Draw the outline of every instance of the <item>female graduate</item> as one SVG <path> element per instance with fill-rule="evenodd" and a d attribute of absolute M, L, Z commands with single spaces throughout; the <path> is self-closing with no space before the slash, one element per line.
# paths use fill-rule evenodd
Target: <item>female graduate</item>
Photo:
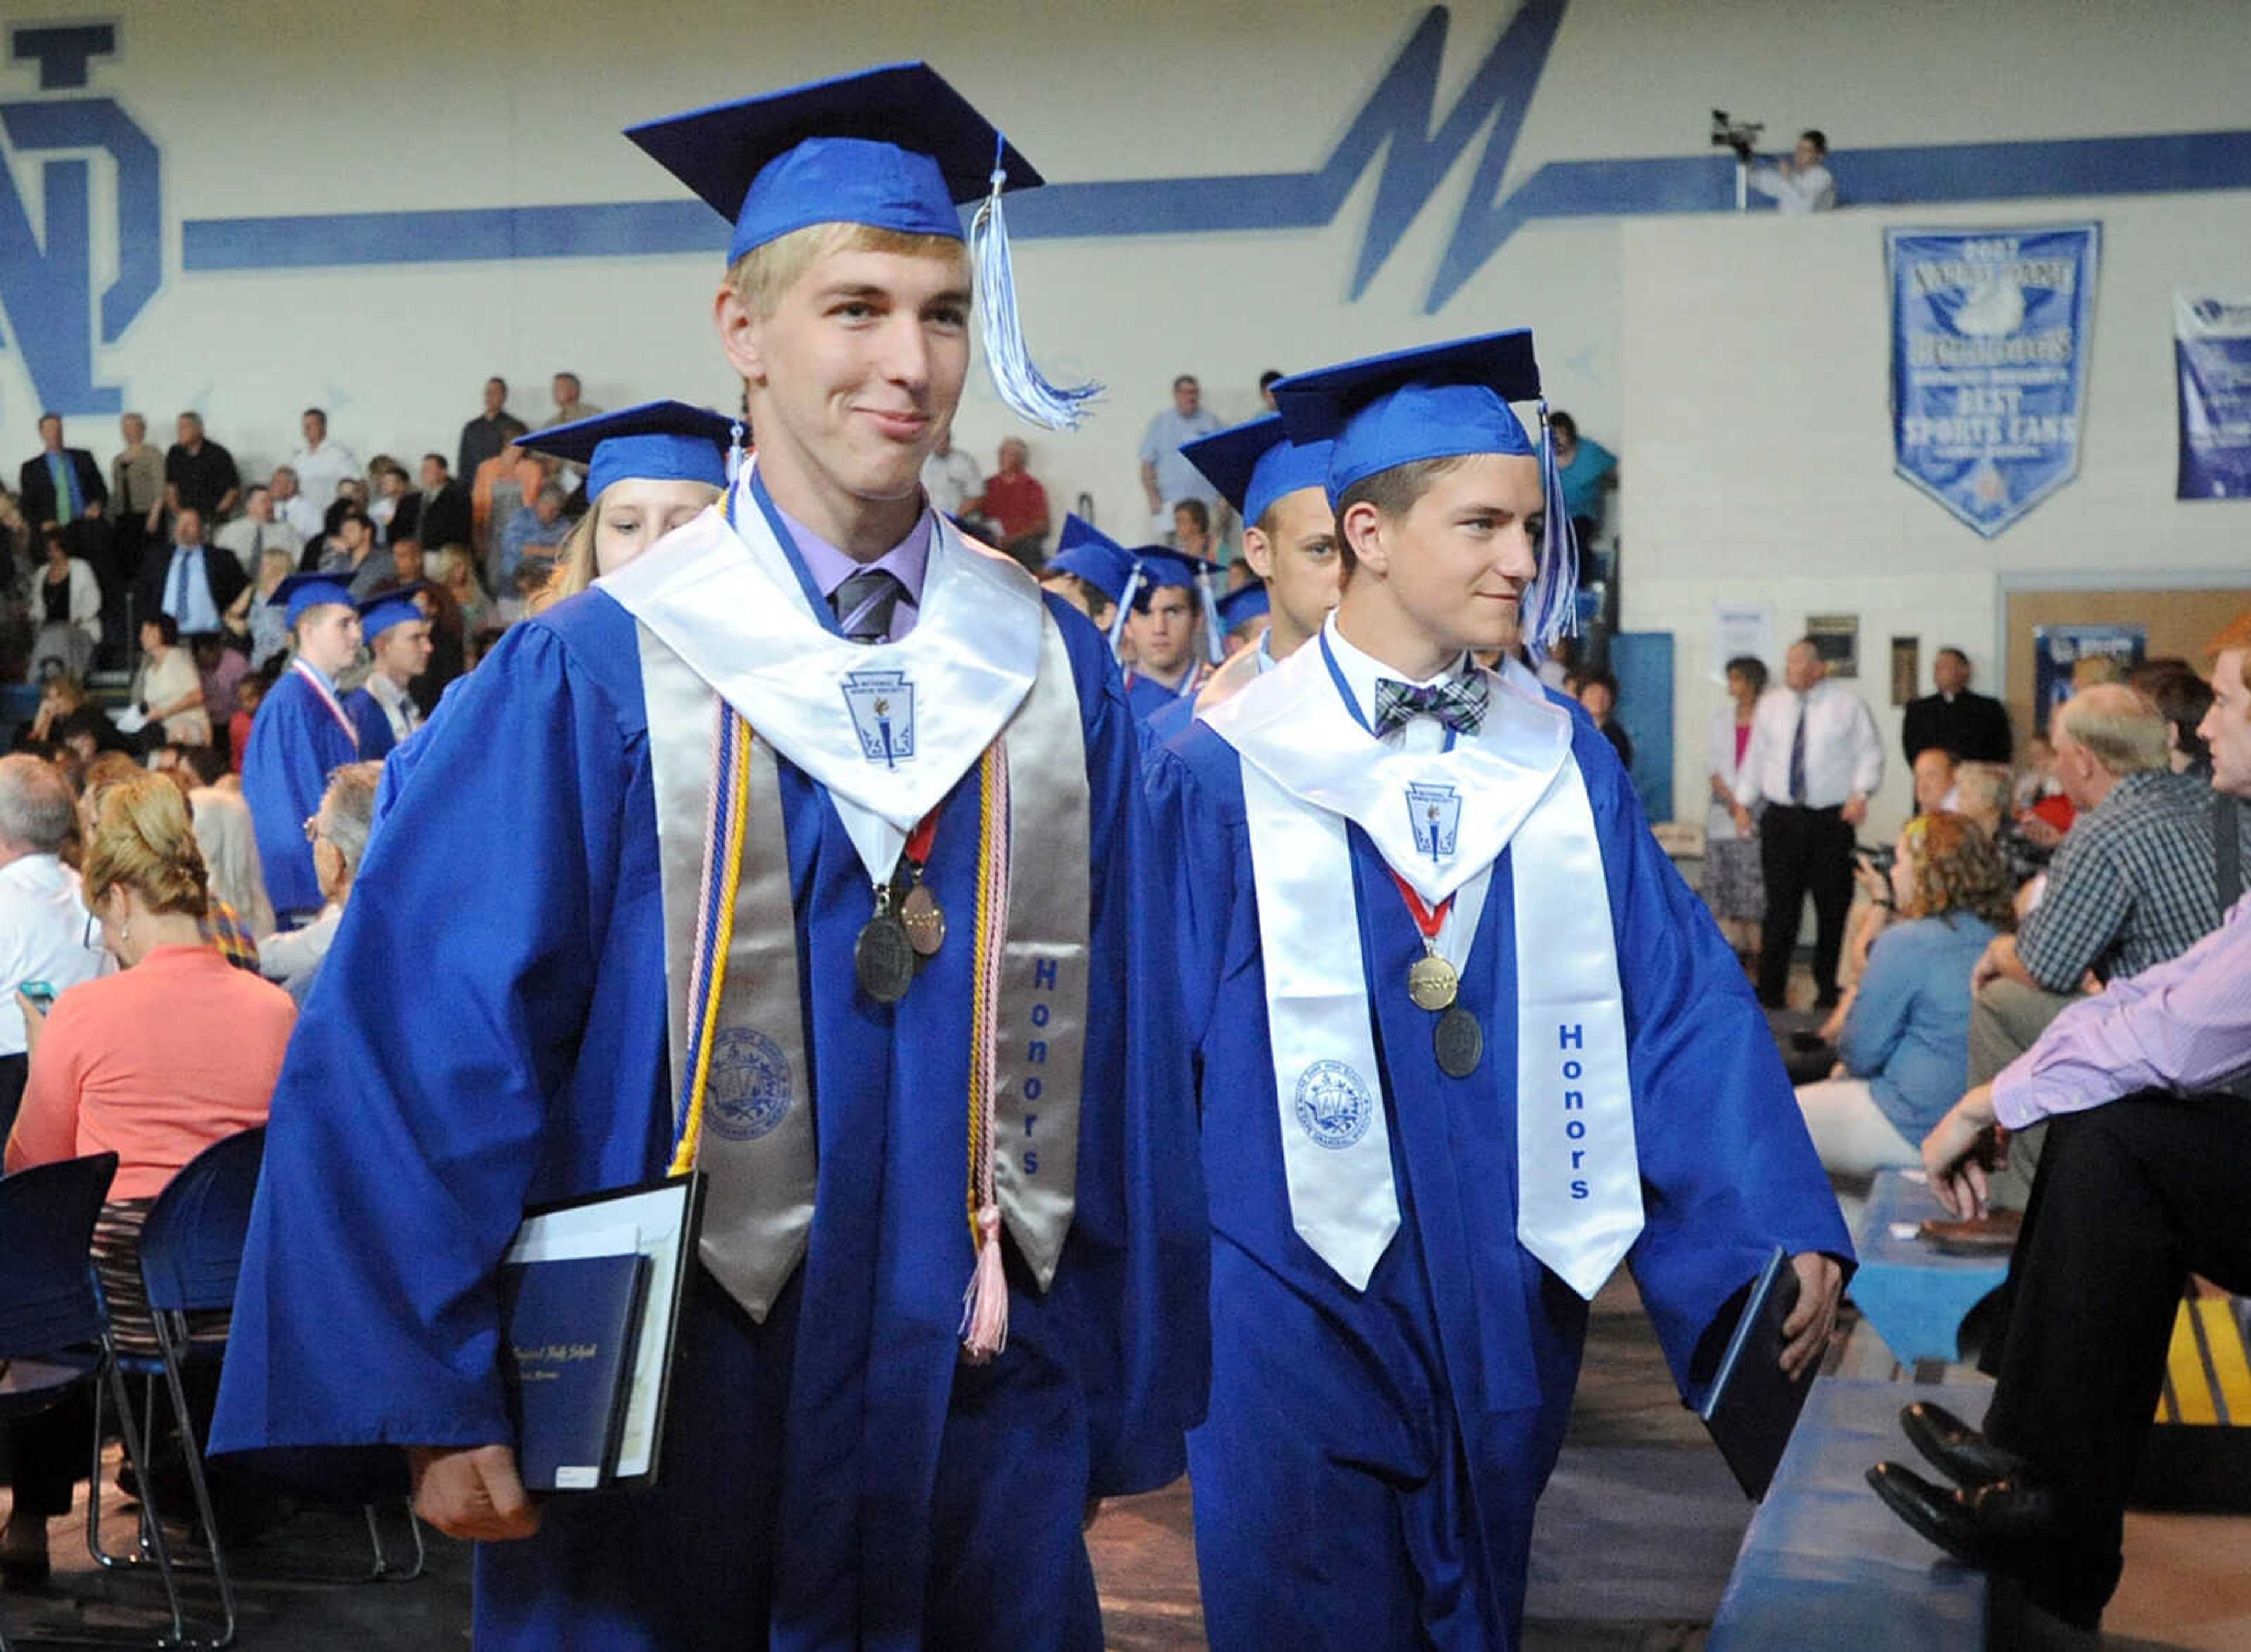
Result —
<path fill-rule="evenodd" d="M 1212 1204 L 1214 1369 L 1209 1419 L 1190 1439 L 1202 1587 L 1215 1648 L 1501 1647 L 1517 1643 L 1534 1503 L 1562 1443 L 1591 1295 L 1626 1259 L 1680 1381 L 1705 1329 L 1780 1245 L 1794 1256 L 1803 1290 L 1785 1364 L 1803 1370 L 1826 1339 L 1848 1242 L 1763 1019 L 1730 952 L 1652 838 L 1614 753 L 1590 723 L 1471 657 L 1511 641 L 1523 601 L 1530 635 L 1552 642 L 1571 601 L 1569 540 L 1545 537 L 1558 490 L 1508 402 L 1539 394 L 1529 334 L 1516 332 L 1299 376 L 1276 386 L 1292 440 L 1333 440 L 1327 482 L 1345 571 L 1341 602 L 1314 637 L 1149 758 L 1159 842 L 1176 870 L 1176 947 L 1202 1075 L 1202 1140 Z"/>
<path fill-rule="evenodd" d="M 659 400 L 557 426 L 516 438 L 516 446 L 585 468 L 588 510 L 558 548 L 553 573 L 528 606 L 533 614 L 588 587 L 596 578 L 613 573 L 710 505 L 726 484 L 731 422 L 715 413 L 675 400 Z"/>

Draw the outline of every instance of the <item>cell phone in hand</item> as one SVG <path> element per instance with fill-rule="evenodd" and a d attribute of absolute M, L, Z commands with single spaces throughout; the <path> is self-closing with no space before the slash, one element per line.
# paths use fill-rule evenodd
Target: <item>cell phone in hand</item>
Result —
<path fill-rule="evenodd" d="M 43 1015 L 51 1011 L 57 996 L 56 988 L 42 979 L 22 982 L 17 989 Z"/>

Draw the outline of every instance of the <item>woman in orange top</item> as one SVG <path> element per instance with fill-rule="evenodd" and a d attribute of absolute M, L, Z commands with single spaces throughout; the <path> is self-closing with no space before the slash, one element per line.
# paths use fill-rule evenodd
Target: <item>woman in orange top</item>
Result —
<path fill-rule="evenodd" d="M 205 871 L 180 789 L 165 775 L 149 774 L 119 782 L 101 795 L 81 874 L 87 901 L 121 971 L 67 989 L 45 1017 L 21 994 L 31 1055 L 24 1099 L 4 1155 L 6 1170 L 112 1150 L 121 1160 L 94 1249 L 115 1315 L 126 1319 L 140 1295 L 135 1242 L 149 1204 L 183 1166 L 213 1142 L 264 1122 L 295 1015 L 287 992 L 229 964 L 200 933 L 207 905 Z M 46 1519 L 68 1513 L 90 1424 L 81 1406 L 66 1406 L 14 1425 L 7 1431 L 15 1495 L 11 1516 L 0 1538 L 0 1573 L 35 1579 L 46 1572 Z"/>

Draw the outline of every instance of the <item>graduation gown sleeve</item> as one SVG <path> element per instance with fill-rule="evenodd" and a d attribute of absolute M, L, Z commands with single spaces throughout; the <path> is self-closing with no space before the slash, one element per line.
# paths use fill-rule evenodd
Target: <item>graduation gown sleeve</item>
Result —
<path fill-rule="evenodd" d="M 283 672 L 258 709 L 243 761 L 243 792 L 251 810 L 262 872 L 276 913 L 313 911 L 323 905 L 302 823 L 317 811 L 329 774 L 337 767 L 357 760 L 360 753 L 311 686 L 294 670 Z"/>
<path fill-rule="evenodd" d="M 527 1202 L 641 1180 L 661 1171 L 666 1141 L 661 938 L 657 895 L 645 742 L 625 735 L 613 696 L 544 622 L 516 628 L 459 697 L 461 714 L 429 729 L 390 829 L 375 836 L 293 1044 L 274 1096 L 264 1174 L 253 1214 L 213 1437 L 213 1450 L 412 1444 L 465 1446 L 511 1439 L 496 1368 L 497 1264 Z"/>

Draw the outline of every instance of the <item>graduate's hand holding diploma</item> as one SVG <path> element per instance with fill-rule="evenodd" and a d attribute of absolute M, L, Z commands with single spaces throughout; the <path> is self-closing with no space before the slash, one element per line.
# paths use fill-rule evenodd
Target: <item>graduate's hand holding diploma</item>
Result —
<path fill-rule="evenodd" d="M 415 1515 L 449 1536 L 466 1540 L 501 1541 L 530 1537 L 539 1530 L 540 1511 L 522 1486 L 513 1447 L 495 1444 L 473 1447 L 408 1447 Z"/>
<path fill-rule="evenodd" d="M 1784 1371 L 1795 1380 L 1818 1362 L 1825 1350 L 1834 1326 L 1842 1280 L 1842 1268 L 1833 1258 L 1817 1251 L 1793 1255 L 1790 1262 L 1798 1280 L 1799 1292 L 1795 1308 L 1782 1325 L 1785 1343 L 1780 1363 Z"/>

